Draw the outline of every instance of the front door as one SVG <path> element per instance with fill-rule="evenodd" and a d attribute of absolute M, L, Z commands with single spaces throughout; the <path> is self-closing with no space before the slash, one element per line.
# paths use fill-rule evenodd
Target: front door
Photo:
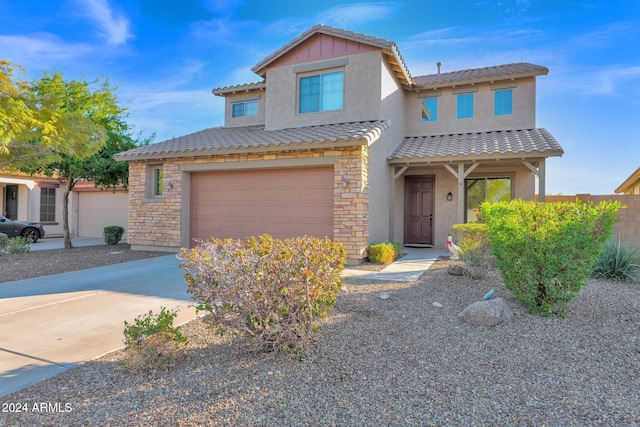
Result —
<path fill-rule="evenodd" d="M 433 177 L 419 176 L 409 176 L 405 178 L 405 210 L 404 243 L 433 245 Z"/>
<path fill-rule="evenodd" d="M 3 215 L 12 220 L 17 220 L 18 198 L 18 185 L 8 185 L 4 188 L 6 188 L 4 205 L 5 209 Z"/>

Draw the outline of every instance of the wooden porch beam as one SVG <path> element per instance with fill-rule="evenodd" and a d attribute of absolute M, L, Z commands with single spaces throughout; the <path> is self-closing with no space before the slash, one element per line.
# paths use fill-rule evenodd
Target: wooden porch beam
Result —
<path fill-rule="evenodd" d="M 395 180 L 401 176 L 409 167 L 408 165 L 404 165 L 399 171 L 395 172 L 394 176 L 394 180 Z"/>

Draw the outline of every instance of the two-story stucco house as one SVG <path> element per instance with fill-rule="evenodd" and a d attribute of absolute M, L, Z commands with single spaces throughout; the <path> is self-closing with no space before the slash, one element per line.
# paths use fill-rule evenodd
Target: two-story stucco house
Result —
<path fill-rule="evenodd" d="M 326 236 L 344 243 L 351 260 L 363 259 L 369 243 L 391 239 L 406 244 L 444 246 L 451 224 L 475 220 L 474 210 L 484 200 L 535 199 L 537 177 L 539 195 L 544 198 L 545 158 L 562 155 L 562 148 L 546 130 L 535 128 L 536 77 L 549 71 L 541 66 L 522 63 L 412 77 L 395 42 L 317 24 L 251 68 L 262 80 L 258 82 L 214 89 L 213 93 L 226 99 L 225 125 L 120 153 L 115 159 L 129 162 L 129 242 L 136 248 L 175 249 L 194 245 L 194 240 L 211 236 L 241 238 L 266 232 L 280 238 L 302 235 Z"/>

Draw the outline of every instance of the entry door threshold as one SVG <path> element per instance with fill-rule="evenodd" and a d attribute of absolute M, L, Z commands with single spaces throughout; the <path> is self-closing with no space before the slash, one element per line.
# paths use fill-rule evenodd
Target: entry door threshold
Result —
<path fill-rule="evenodd" d="M 431 244 L 410 243 L 409 243 L 404 244 L 405 247 L 424 248 L 431 248 L 435 247 Z"/>

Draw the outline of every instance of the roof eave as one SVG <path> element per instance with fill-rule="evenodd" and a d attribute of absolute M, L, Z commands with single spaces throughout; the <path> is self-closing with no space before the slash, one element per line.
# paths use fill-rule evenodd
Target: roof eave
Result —
<path fill-rule="evenodd" d="M 564 150 L 548 150 L 546 151 L 536 151 L 526 152 L 504 153 L 482 154 L 435 156 L 395 157 L 388 159 L 388 165 L 431 164 L 435 164 L 469 162 L 498 162 L 504 160 L 523 160 L 542 159 L 552 157 L 562 157 Z"/>
<path fill-rule="evenodd" d="M 640 168 L 639 168 L 617 188 L 613 191 L 617 194 L 624 193 L 627 189 L 631 187 L 639 181 L 640 181 Z"/>
<path fill-rule="evenodd" d="M 220 96 L 231 95 L 241 93 L 245 93 L 252 92 L 261 91 L 266 89 L 266 82 L 263 82 L 248 84 L 225 87 L 217 88 L 212 89 L 213 95 Z"/>
<path fill-rule="evenodd" d="M 370 45 L 384 50 L 388 50 L 392 49 L 395 43 L 380 39 L 363 39 L 359 34 L 340 30 L 333 27 L 317 24 L 280 48 L 251 68 L 253 72 L 264 78 L 266 74 L 266 68 L 284 54 L 302 43 L 315 34 L 324 34 L 342 38 L 353 41 Z"/>
<path fill-rule="evenodd" d="M 539 76 L 548 74 L 548 70 L 545 66 L 544 70 L 529 71 L 525 72 L 489 76 L 476 78 L 456 80 L 438 82 L 434 83 L 429 83 L 421 85 L 415 85 L 414 88 L 417 91 L 435 89 L 478 84 L 483 83 L 491 83 L 499 81 L 503 81 L 520 79 Z"/>
<path fill-rule="evenodd" d="M 273 144 L 263 146 L 241 147 L 237 148 L 233 147 L 229 148 L 175 151 L 170 151 L 155 153 L 145 153 L 137 155 L 127 155 L 124 153 L 114 155 L 115 161 L 140 161 L 195 157 L 218 156 L 223 155 L 273 152 L 306 150 L 320 148 L 337 148 L 359 146 L 370 144 L 370 137 L 363 137 L 358 139 L 352 138 L 348 140 L 340 139 L 336 141 L 322 142 L 318 141 L 297 143 L 297 142 Z"/>

